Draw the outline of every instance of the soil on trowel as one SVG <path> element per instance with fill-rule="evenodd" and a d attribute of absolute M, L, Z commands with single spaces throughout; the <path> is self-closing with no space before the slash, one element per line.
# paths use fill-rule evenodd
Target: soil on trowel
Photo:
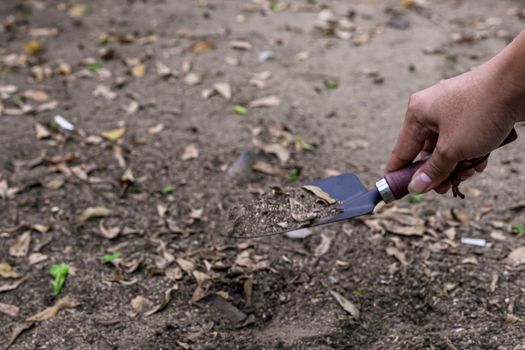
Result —
<path fill-rule="evenodd" d="M 313 225 L 320 220 L 332 217 L 336 215 L 342 211 L 340 203 L 332 199 L 323 193 L 317 195 L 304 188 L 285 188 L 273 187 L 270 192 L 263 194 L 261 198 L 255 202 L 234 207 L 230 212 L 229 219 L 233 226 L 230 232 L 230 236 L 242 238 L 264 236 L 282 233 Z"/>

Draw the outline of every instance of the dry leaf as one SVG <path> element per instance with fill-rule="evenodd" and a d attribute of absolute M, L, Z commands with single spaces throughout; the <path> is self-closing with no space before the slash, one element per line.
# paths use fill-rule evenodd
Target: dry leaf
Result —
<path fill-rule="evenodd" d="M 189 275 L 192 275 L 193 271 L 194 271 L 195 267 L 194 263 L 188 260 L 182 258 L 178 258 L 177 260 L 176 258 L 176 262 L 180 267 L 183 270 Z"/>
<path fill-rule="evenodd" d="M 95 218 L 106 217 L 110 215 L 111 215 L 111 211 L 108 208 L 104 207 L 89 207 L 84 210 L 82 214 L 78 217 L 77 222 L 77 223 L 81 224 L 85 222 L 90 219 Z"/>
<path fill-rule="evenodd" d="M 142 78 L 144 76 L 146 68 L 144 64 L 143 65 L 142 63 L 137 65 L 132 68 L 132 75 L 138 78 Z"/>
<path fill-rule="evenodd" d="M 183 275 L 182 270 L 180 267 L 176 266 L 177 267 L 172 267 L 165 270 L 165 274 L 168 279 L 172 281 L 174 281 L 182 279 Z"/>
<path fill-rule="evenodd" d="M 197 148 L 194 144 L 190 144 L 184 148 L 184 151 L 181 157 L 182 160 L 189 160 L 198 158 L 199 154 L 199 150 Z"/>
<path fill-rule="evenodd" d="M 193 302 L 196 302 L 206 297 L 206 294 L 203 288 L 199 286 L 197 286 L 191 298 L 192 303 Z"/>
<path fill-rule="evenodd" d="M 27 90 L 25 91 L 24 91 L 23 95 L 26 99 L 30 99 L 39 102 L 43 102 L 49 100 L 49 95 L 43 91 L 39 90 Z"/>
<path fill-rule="evenodd" d="M 198 41 L 191 45 L 189 49 L 191 52 L 198 53 L 204 53 L 209 51 L 213 49 L 213 44 L 210 42 L 206 40 L 200 40 L 202 41 Z"/>
<path fill-rule="evenodd" d="M 137 314 L 141 314 L 145 312 L 153 307 L 153 303 L 148 299 L 140 295 L 138 296 L 137 296 L 131 300 L 131 305 L 133 309 L 134 310 L 135 310 Z"/>
<path fill-rule="evenodd" d="M 521 246 L 521 247 L 514 249 L 508 256 L 505 260 L 505 263 L 515 267 L 525 263 L 525 246 Z"/>
<path fill-rule="evenodd" d="M 336 199 L 335 201 L 329 194 L 325 192 L 320 188 L 316 186 L 310 185 L 305 185 L 301 187 L 303 188 L 313 193 L 313 194 L 327 202 L 328 204 L 332 204 L 336 203 Z"/>
<path fill-rule="evenodd" d="M 16 324 L 12 331 L 11 335 L 8 342 L 5 345 L 5 349 L 8 349 L 18 337 L 20 334 L 34 326 L 35 322 L 21 322 L 17 324 Z"/>
<path fill-rule="evenodd" d="M 165 309 L 168 304 L 172 300 L 174 292 L 178 289 L 177 285 L 175 285 L 175 286 L 165 291 L 164 296 L 163 294 L 163 299 L 160 304 L 154 307 L 150 310 L 145 313 L 145 316 L 149 316 L 154 314 Z"/>
<path fill-rule="evenodd" d="M 255 108 L 262 107 L 273 107 L 277 106 L 281 104 L 281 99 L 277 96 L 270 96 L 266 97 L 254 100 L 249 103 L 249 107 Z"/>
<path fill-rule="evenodd" d="M 60 310 L 66 309 L 73 308 L 79 305 L 74 299 L 69 296 L 65 296 L 57 301 L 52 307 L 49 307 L 38 313 L 26 319 L 25 321 L 30 322 L 37 322 L 50 319 L 57 315 Z"/>
<path fill-rule="evenodd" d="M 37 55 L 43 52 L 44 51 L 44 47 L 40 42 L 36 40 L 31 40 L 33 41 L 26 42 L 23 46 L 23 52 L 29 55 Z"/>
<path fill-rule="evenodd" d="M 106 238 L 111 240 L 112 239 L 117 238 L 121 231 L 121 228 L 119 227 L 107 228 L 104 226 L 104 220 L 101 220 L 99 224 L 99 228 L 102 235 L 103 236 Z"/>
<path fill-rule="evenodd" d="M 115 141 L 121 138 L 126 132 L 126 128 L 118 128 L 116 129 L 109 130 L 107 131 L 103 131 L 101 134 L 101 136 L 110 141 Z"/>
<path fill-rule="evenodd" d="M 327 253 L 329 250 L 331 246 L 332 240 L 332 238 L 331 238 L 325 234 L 321 234 L 321 243 L 316 247 L 314 251 L 314 255 L 318 257 L 323 255 Z"/>
<path fill-rule="evenodd" d="M 190 73 L 185 76 L 184 81 L 187 85 L 192 86 L 199 84 L 201 82 L 201 78 L 198 74 L 194 73 Z"/>
<path fill-rule="evenodd" d="M 396 258 L 401 264 L 401 265 L 405 266 L 408 264 L 406 258 L 405 254 L 397 249 L 396 247 L 391 246 L 386 248 L 386 253 L 390 256 L 392 256 Z"/>
<path fill-rule="evenodd" d="M 260 149 L 269 154 L 273 154 L 277 156 L 282 164 L 285 164 L 290 158 L 290 153 L 287 148 L 277 143 L 270 144 L 254 138 L 252 141 L 255 146 Z"/>
<path fill-rule="evenodd" d="M 227 100 L 230 100 L 232 96 L 232 90 L 230 84 L 226 83 L 215 83 L 213 86 L 213 88 L 216 92 Z"/>
<path fill-rule="evenodd" d="M 402 226 L 389 222 L 381 222 L 382 226 L 384 227 L 387 232 L 400 235 L 407 236 L 422 236 L 424 232 L 425 227 L 421 225 L 411 226 Z"/>
<path fill-rule="evenodd" d="M 8 304 L 5 304 L 0 302 L 0 313 L 3 313 L 9 316 L 14 317 L 18 316 L 19 312 L 19 308 L 16 306 Z"/>
<path fill-rule="evenodd" d="M 18 280 L 10 284 L 6 284 L 0 285 L 0 293 L 14 290 L 20 286 L 23 282 L 27 280 L 27 276 L 23 278 Z"/>
<path fill-rule="evenodd" d="M 330 290 L 330 292 L 332 295 L 337 301 L 342 308 L 349 313 L 350 313 L 355 320 L 358 321 L 360 317 L 360 312 L 357 306 L 344 297 L 340 294 L 334 291 Z"/>
<path fill-rule="evenodd" d="M 48 259 L 48 256 L 45 255 L 40 253 L 33 253 L 29 255 L 28 260 L 29 264 L 32 265 L 37 264 Z"/>
<path fill-rule="evenodd" d="M 250 42 L 243 40 L 232 40 L 231 42 L 230 40 L 229 46 L 234 49 L 247 51 L 252 49 L 252 45 Z"/>
<path fill-rule="evenodd" d="M 156 125 L 147 129 L 148 133 L 153 135 L 162 132 L 164 129 L 164 125 L 161 123 L 160 123 Z"/>
<path fill-rule="evenodd" d="M 194 270 L 193 273 L 192 273 L 196 280 L 198 286 L 202 286 L 204 283 L 205 282 L 211 278 L 206 274 L 197 270 Z"/>
<path fill-rule="evenodd" d="M 12 266 L 6 263 L 0 263 L 0 277 L 5 278 L 18 278 L 20 275 L 12 270 Z"/>
<path fill-rule="evenodd" d="M 98 85 L 93 92 L 93 96 L 96 97 L 102 96 L 108 100 L 114 100 L 117 96 L 118 95 L 114 92 L 108 87 L 104 85 Z"/>
<path fill-rule="evenodd" d="M 162 63 L 163 62 L 158 61 L 156 64 L 157 73 L 160 77 L 165 78 L 166 78 L 172 75 L 172 71 L 169 67 Z"/>
<path fill-rule="evenodd" d="M 20 257 L 26 256 L 29 250 L 30 243 L 31 239 L 31 233 L 32 232 L 28 231 L 17 237 L 17 238 L 14 243 L 10 246 L 9 251 L 9 252 L 11 256 Z"/>
<path fill-rule="evenodd" d="M 88 5 L 81 3 L 75 3 L 77 4 L 72 4 L 68 11 L 68 15 L 74 18 L 79 18 L 84 16 L 89 10 L 89 9 Z"/>
<path fill-rule="evenodd" d="M 285 173 L 281 169 L 269 163 L 262 161 L 258 160 L 252 165 L 252 169 L 259 172 L 272 175 L 282 175 Z"/>

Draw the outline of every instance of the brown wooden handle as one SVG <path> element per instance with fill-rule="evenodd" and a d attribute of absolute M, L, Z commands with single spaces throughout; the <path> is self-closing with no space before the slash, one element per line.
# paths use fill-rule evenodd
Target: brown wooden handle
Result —
<path fill-rule="evenodd" d="M 408 194 L 408 186 L 413 176 L 416 172 L 430 157 L 430 155 L 401 169 L 388 173 L 384 177 L 395 199 L 400 199 Z M 462 172 L 473 168 L 487 159 L 490 154 L 484 156 L 459 162 L 449 178 L 455 187 L 454 194 L 461 196 L 463 195 L 457 190 L 457 186 L 461 180 L 459 178 L 459 174 Z M 517 134 L 514 127 L 506 138 L 498 148 L 512 142 L 517 139 Z"/>

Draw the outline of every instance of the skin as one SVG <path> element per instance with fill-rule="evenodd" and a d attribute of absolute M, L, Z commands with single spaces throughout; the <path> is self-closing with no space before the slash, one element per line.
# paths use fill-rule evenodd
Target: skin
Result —
<path fill-rule="evenodd" d="M 430 159 L 415 173 L 409 186 L 410 193 L 423 193 L 433 190 L 439 193 L 446 193 L 451 187 L 449 177 L 458 163 L 463 160 L 476 158 L 488 154 L 499 146 L 517 122 L 525 121 L 525 29 L 504 50 L 487 62 L 473 70 L 450 79 L 444 80 L 424 90 L 417 92 L 410 97 L 405 118 L 396 143 L 386 167 L 386 172 L 397 170 L 413 162 L 417 156 L 432 153 Z M 487 161 L 474 168 L 461 173 L 460 178 L 465 179 L 485 169 Z"/>

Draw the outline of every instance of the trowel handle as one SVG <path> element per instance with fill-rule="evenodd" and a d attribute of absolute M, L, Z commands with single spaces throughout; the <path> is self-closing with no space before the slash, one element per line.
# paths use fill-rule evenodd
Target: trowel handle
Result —
<path fill-rule="evenodd" d="M 376 186 L 382 197 L 385 202 L 389 202 L 402 198 L 408 194 L 408 186 L 413 176 L 416 172 L 425 162 L 431 156 L 428 156 L 411 164 L 403 168 L 386 174 L 384 178 L 377 182 Z M 471 169 L 486 160 L 489 156 L 489 154 L 484 156 L 459 162 L 451 175 L 449 179 L 456 181 L 458 185 L 460 180 L 459 180 L 458 176 L 460 172 Z M 506 138 L 498 148 L 503 146 L 517 139 L 517 134 L 514 127 Z"/>

